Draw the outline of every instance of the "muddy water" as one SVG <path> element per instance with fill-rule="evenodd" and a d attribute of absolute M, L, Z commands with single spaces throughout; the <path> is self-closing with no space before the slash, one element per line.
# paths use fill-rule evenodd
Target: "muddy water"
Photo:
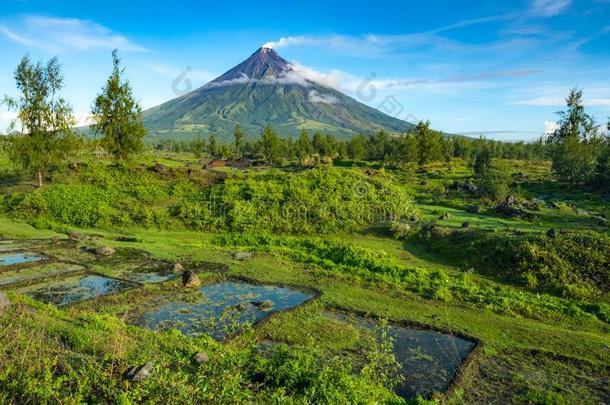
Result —
<path fill-rule="evenodd" d="M 56 282 L 50 283 L 42 287 L 37 286 L 34 288 L 24 289 L 19 292 L 26 293 L 33 298 L 45 302 L 60 306 L 82 301 L 109 294 L 115 293 L 137 287 L 137 285 L 126 281 L 95 275 L 87 275 L 83 276 L 74 276 Z"/>
<path fill-rule="evenodd" d="M 313 297 L 312 294 L 288 288 L 273 286 L 261 286 L 243 282 L 230 281 L 201 287 L 200 291 L 204 299 L 204 303 L 171 302 L 156 310 L 143 315 L 137 323 L 153 330 L 177 329 L 187 335 L 198 336 L 206 333 L 217 339 L 232 335 L 239 332 L 247 322 L 254 323 L 278 311 L 296 307 Z"/>
<path fill-rule="evenodd" d="M 394 354 L 397 361 L 402 367 L 400 371 L 405 381 L 395 388 L 395 392 L 402 397 L 408 399 L 416 397 L 417 395 L 428 396 L 435 392 L 442 392 L 448 389 L 464 360 L 476 346 L 474 342 L 451 335 L 429 330 L 416 329 L 390 324 L 388 333 L 394 340 Z M 348 314 L 331 312 L 326 315 L 339 321 L 353 323 L 359 327 L 369 330 L 376 329 L 379 325 L 377 321 Z"/>

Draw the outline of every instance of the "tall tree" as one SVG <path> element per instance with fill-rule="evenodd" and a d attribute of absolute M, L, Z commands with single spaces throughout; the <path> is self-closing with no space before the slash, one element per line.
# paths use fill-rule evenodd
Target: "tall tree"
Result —
<path fill-rule="evenodd" d="M 301 130 L 299 138 L 297 142 L 297 156 L 301 164 L 307 157 L 311 155 L 313 151 L 313 147 L 307 130 L 304 128 Z"/>
<path fill-rule="evenodd" d="M 417 141 L 417 156 L 419 165 L 424 165 L 430 162 L 438 160 L 441 158 L 441 136 L 438 132 L 434 131 L 430 128 L 430 121 L 420 121 L 414 129 L 414 134 Z"/>
<path fill-rule="evenodd" d="M 597 153 L 595 145 L 599 142 L 597 138 L 598 128 L 593 118 L 586 113 L 582 99 L 582 90 L 572 89 L 566 101 L 567 110 L 559 112 L 558 128 L 549 136 L 547 142 L 553 144 L 552 159 L 552 165 L 553 171 L 560 180 L 572 184 L 584 183 L 591 180 L 595 170 Z"/>
<path fill-rule="evenodd" d="M 270 164 L 278 163 L 281 158 L 281 147 L 280 140 L 278 136 L 269 124 L 263 128 L 261 137 L 260 142 L 260 149 L 266 162 Z"/>
<path fill-rule="evenodd" d="M 77 149 L 78 145 L 76 137 L 72 129 L 76 124 L 71 107 L 65 99 L 61 97 L 59 93 L 63 87 L 63 78 L 60 65 L 57 58 L 53 58 L 44 65 L 40 62 L 33 64 L 27 55 L 22 58 L 14 74 L 17 88 L 21 94 L 17 99 L 5 95 L 4 102 L 9 109 L 17 112 L 17 119 L 11 123 L 10 129 L 14 130 L 18 122 L 20 126 L 20 134 L 11 136 L 9 149 L 12 160 L 18 163 L 25 169 L 35 173 L 39 187 L 43 186 L 43 176 L 62 162 Z"/>
<path fill-rule="evenodd" d="M 219 153 L 219 148 L 215 133 L 210 133 L 207 144 L 208 144 L 208 153 L 213 157 L 217 157 Z"/>
<path fill-rule="evenodd" d="M 243 149 L 245 141 L 245 134 L 240 125 L 238 123 L 235 127 L 233 134 L 234 138 L 234 144 L 235 154 L 236 156 L 240 156 L 243 151 Z"/>
<path fill-rule="evenodd" d="M 117 49 L 112 52 L 113 70 L 101 92 L 96 98 L 92 109 L 93 123 L 91 127 L 93 132 L 102 136 L 102 143 L 105 149 L 112 154 L 115 160 L 120 163 L 127 161 L 135 153 L 139 152 L 143 147 L 143 139 L 147 132 L 142 123 L 142 109 L 133 96 L 130 83 L 122 78 L 124 71 L 121 67 Z"/>

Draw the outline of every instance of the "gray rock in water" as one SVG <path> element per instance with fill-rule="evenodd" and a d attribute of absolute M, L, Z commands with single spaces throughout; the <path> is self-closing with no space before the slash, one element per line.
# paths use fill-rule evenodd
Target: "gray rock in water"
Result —
<path fill-rule="evenodd" d="M 102 256 L 111 256 L 115 254 L 116 253 L 115 249 L 114 249 L 110 247 L 101 247 L 97 249 L 96 250 L 96 254 Z"/>
<path fill-rule="evenodd" d="M 7 296 L 4 293 L 0 292 L 0 316 L 2 316 L 10 309 L 11 303 Z"/>
<path fill-rule="evenodd" d="M 198 352 L 193 356 L 193 360 L 198 364 L 200 364 L 207 363 L 209 360 L 209 355 L 205 352 Z"/>
<path fill-rule="evenodd" d="M 234 258 L 238 260 L 243 260 L 251 258 L 253 254 L 252 252 L 235 252 L 233 255 Z"/>
<path fill-rule="evenodd" d="M 137 366 L 133 366 L 128 369 L 125 375 L 126 379 L 132 382 L 138 382 L 150 377 L 152 373 L 154 366 L 153 362 L 148 362 L 143 365 Z"/>
<path fill-rule="evenodd" d="M 197 275 L 196 273 L 186 270 L 183 274 L 182 279 L 183 277 L 183 283 L 184 287 L 197 287 L 201 285 L 201 281 Z"/>
<path fill-rule="evenodd" d="M 260 310 L 262 311 L 266 311 L 270 310 L 273 307 L 274 303 L 270 300 L 266 300 L 262 301 L 256 301 L 250 302 L 255 306 Z"/>

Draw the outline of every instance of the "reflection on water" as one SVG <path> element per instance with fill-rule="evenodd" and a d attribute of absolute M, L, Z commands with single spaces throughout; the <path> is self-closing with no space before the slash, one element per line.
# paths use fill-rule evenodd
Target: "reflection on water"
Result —
<path fill-rule="evenodd" d="M 275 312 L 295 307 L 312 298 L 312 294 L 288 288 L 273 286 L 259 286 L 244 282 L 225 282 L 216 284 L 203 286 L 200 290 L 205 302 L 196 304 L 181 302 L 170 302 L 159 309 L 143 315 L 138 323 L 152 330 L 165 330 L 175 328 L 188 335 L 198 336 L 206 333 L 217 339 L 237 333 L 245 322 L 256 322 Z"/>
<path fill-rule="evenodd" d="M 34 282 L 41 279 L 53 277 L 57 277 L 71 273 L 85 271 L 84 267 L 79 265 L 62 263 L 52 263 L 52 264 L 22 269 L 11 270 L 0 273 L 0 286 L 3 286 L 18 283 Z"/>
<path fill-rule="evenodd" d="M 424 330 L 405 327 L 389 324 L 389 335 L 394 338 L 394 354 L 397 361 L 402 366 L 401 373 L 405 378 L 403 383 L 396 387 L 395 392 L 403 398 L 413 398 L 419 395 L 427 396 L 435 392 L 443 392 L 448 388 L 464 360 L 476 346 L 474 342 L 451 335 L 429 330 Z M 377 327 L 378 323 L 370 319 L 339 313 L 332 312 L 327 315 L 335 319 L 354 323 L 362 328 L 373 329 Z"/>
<path fill-rule="evenodd" d="M 85 276 L 68 278 L 60 282 L 49 284 L 42 288 L 27 293 L 34 299 L 60 306 L 69 304 L 117 292 L 136 287 L 135 284 L 125 281 L 94 275 L 89 275 Z"/>
<path fill-rule="evenodd" d="M 170 271 L 166 272 L 141 272 L 123 271 L 113 275 L 117 277 L 138 283 L 145 284 L 159 283 L 177 278 L 177 277 L 181 275 Z"/>
<path fill-rule="evenodd" d="M 24 252 L 26 253 L 16 253 L 6 254 L 0 255 L 0 266 L 7 266 L 25 263 L 39 261 L 45 258 L 33 253 Z"/>

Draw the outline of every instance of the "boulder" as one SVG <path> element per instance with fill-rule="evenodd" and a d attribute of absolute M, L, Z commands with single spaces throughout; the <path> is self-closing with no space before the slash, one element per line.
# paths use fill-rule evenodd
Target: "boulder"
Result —
<path fill-rule="evenodd" d="M 419 221 L 419 217 L 417 215 L 413 214 L 410 218 L 410 221 L 414 222 L 418 222 Z"/>
<path fill-rule="evenodd" d="M 89 240 L 90 238 L 86 235 L 80 232 L 76 231 L 71 231 L 68 235 L 69 239 L 80 241 L 78 240 Z"/>
<path fill-rule="evenodd" d="M 164 165 L 160 163 L 157 163 L 152 169 L 154 172 L 159 173 L 166 173 L 168 169 L 167 166 Z"/>
<path fill-rule="evenodd" d="M 196 273 L 187 270 L 186 272 L 185 270 L 182 276 L 183 282 L 184 287 L 197 287 L 201 285 L 201 281 L 197 275 Z"/>
<path fill-rule="evenodd" d="M 270 300 L 265 300 L 263 301 L 255 301 L 251 302 L 252 304 L 253 305 L 262 311 L 267 311 L 271 309 L 273 307 L 274 303 Z"/>
<path fill-rule="evenodd" d="M 97 255 L 106 257 L 114 255 L 116 253 L 115 249 L 114 249 L 110 247 L 101 247 L 95 250 Z"/>
<path fill-rule="evenodd" d="M 451 218 L 451 214 L 449 213 L 445 213 L 440 216 L 439 217 L 440 220 L 447 220 Z"/>
<path fill-rule="evenodd" d="M 478 188 L 475 184 L 469 181 L 464 183 L 463 188 L 466 191 L 471 194 L 473 194 L 477 192 Z"/>
<path fill-rule="evenodd" d="M 558 234 L 558 232 L 553 228 L 552 228 L 548 230 L 546 234 L 549 238 L 556 238 Z"/>
<path fill-rule="evenodd" d="M 461 225 L 461 227 L 465 229 L 470 227 L 470 223 L 468 222 L 463 222 Z"/>
<path fill-rule="evenodd" d="M 174 263 L 172 270 L 174 273 L 182 273 L 184 270 L 183 266 L 178 262 Z"/>
<path fill-rule="evenodd" d="M 198 364 L 200 364 L 207 363 L 209 360 L 209 355 L 205 352 L 198 352 L 193 356 L 193 360 Z"/>
<path fill-rule="evenodd" d="M 252 252 L 235 252 L 234 254 L 233 252 L 233 257 L 237 260 L 243 260 L 251 258 L 253 254 Z"/>
<path fill-rule="evenodd" d="M 4 293 L 0 292 L 0 317 L 4 315 L 9 309 L 11 305 L 11 303 L 7 296 Z"/>
<path fill-rule="evenodd" d="M 468 205 L 465 210 L 469 213 L 478 214 L 481 212 L 481 207 L 477 205 Z"/>
<path fill-rule="evenodd" d="M 153 362 L 148 362 L 143 365 L 137 366 L 133 366 L 128 369 L 125 375 L 126 379 L 132 382 L 138 382 L 143 380 L 151 376 L 154 366 Z"/>

